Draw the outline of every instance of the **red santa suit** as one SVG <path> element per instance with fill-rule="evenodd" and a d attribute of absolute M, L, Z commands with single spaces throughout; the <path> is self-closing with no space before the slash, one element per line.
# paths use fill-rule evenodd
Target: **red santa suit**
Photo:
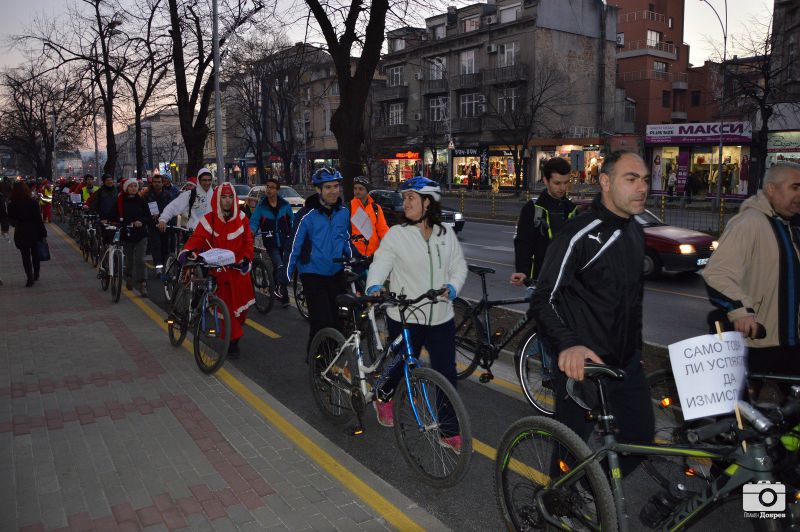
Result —
<path fill-rule="evenodd" d="M 213 192 L 211 200 L 212 211 L 201 218 L 193 233 L 186 243 L 182 252 L 191 252 L 200 253 L 212 248 L 222 248 L 234 252 L 237 264 L 245 259 L 252 264 L 254 252 L 254 241 L 247 217 L 239 210 L 237 194 L 231 183 L 225 182 L 218 186 Z M 244 275 L 240 269 L 228 267 L 218 271 L 212 271 L 218 286 L 216 293 L 225 303 L 232 317 L 231 330 L 231 340 L 238 340 L 243 334 L 243 326 L 246 320 L 247 309 L 255 303 L 249 270 Z M 229 217 L 225 217 L 221 204 L 222 194 L 232 194 L 233 204 Z"/>

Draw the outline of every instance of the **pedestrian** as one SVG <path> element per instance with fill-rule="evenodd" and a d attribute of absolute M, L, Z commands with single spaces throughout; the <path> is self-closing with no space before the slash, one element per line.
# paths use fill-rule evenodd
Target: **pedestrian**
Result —
<path fill-rule="evenodd" d="M 240 358 L 239 340 L 244 334 L 243 326 L 247 320 L 247 309 L 255 303 L 255 298 L 250 275 L 253 256 L 254 242 L 247 218 L 239 209 L 235 189 L 228 181 L 214 188 L 210 198 L 211 211 L 200 218 L 195 230 L 186 243 L 178 258 L 182 265 L 187 258 L 192 259 L 198 254 L 213 248 L 227 249 L 233 252 L 239 268 L 228 267 L 218 271 L 212 270 L 211 274 L 217 281 L 217 294 L 226 305 L 231 317 L 231 340 L 227 356 L 232 359 Z"/>
<path fill-rule="evenodd" d="M 726 313 L 734 328 L 747 338 L 748 349 L 748 370 L 752 372 L 800 375 L 800 299 L 797 288 L 800 284 L 800 164 L 782 161 L 770 167 L 765 174 L 763 189 L 743 203 L 738 214 L 729 221 L 719 240 L 719 244 L 702 273 L 711 303 Z M 756 339 L 759 323 L 764 327 L 767 336 Z"/>
<path fill-rule="evenodd" d="M 47 231 L 42 220 L 38 202 L 31 197 L 31 190 L 25 182 L 19 181 L 13 184 L 8 210 L 9 223 L 15 227 L 14 237 L 15 245 L 20 251 L 27 280 L 25 287 L 32 287 L 35 281 L 39 280 L 40 272 L 40 261 L 37 246 L 47 237 Z"/>
<path fill-rule="evenodd" d="M 277 178 L 269 177 L 266 183 L 266 194 L 259 202 L 248 222 L 252 233 L 260 233 L 260 237 L 272 263 L 273 278 L 275 282 L 274 294 L 284 307 L 288 307 L 289 303 L 287 284 L 280 274 L 284 264 L 282 258 L 286 250 L 294 221 L 294 215 L 291 205 L 278 194 L 280 184 Z"/>
<path fill-rule="evenodd" d="M 7 212 L 7 204 L 5 192 L 6 187 L 0 186 L 0 236 L 4 242 L 0 242 L 1 245 L 9 241 L 9 222 Z M 0 279 L 0 286 L 3 285 L 2 279 Z M 0 184 L 5 183 L 5 179 L 0 182 Z"/>
<path fill-rule="evenodd" d="M 586 420 L 585 411 L 567 393 L 567 378 L 578 381 L 577 387 L 582 388 L 585 361 L 608 365 L 625 371 L 624 381 L 607 381 L 607 400 L 619 430 L 619 440 L 646 445 L 653 441 L 654 421 L 649 389 L 642 365 L 642 324 L 643 264 L 645 249 L 643 229 L 632 216 L 645 212 L 649 173 L 642 158 L 633 152 L 617 151 L 605 157 L 599 174 L 600 192 L 594 199 L 589 210 L 578 216 L 558 232 L 548 248 L 529 310 L 550 350 L 556 357 L 558 370 L 554 371 L 555 417 L 587 441 L 595 424 Z M 638 463 L 637 459 L 622 457 L 623 472 L 630 472 Z M 586 389 L 586 398 L 590 401 L 596 398 Z"/>
<path fill-rule="evenodd" d="M 668 174 L 667 185 L 669 200 L 669 202 L 672 202 L 675 190 L 675 187 L 677 183 L 677 178 L 674 169 L 670 169 Z"/>
<path fill-rule="evenodd" d="M 150 249 L 152 257 L 156 275 L 160 275 L 162 271 L 164 262 L 169 254 L 169 240 L 168 235 L 158 230 L 157 226 L 160 213 L 166 208 L 173 198 L 169 190 L 165 188 L 162 176 L 156 172 L 151 177 L 149 186 L 143 197 L 151 216 L 147 225 L 148 233 L 148 245 Z"/>
<path fill-rule="evenodd" d="M 139 289 L 141 297 L 147 297 L 148 293 L 145 277 L 145 254 L 147 243 L 147 226 L 152 218 L 146 202 L 139 194 L 139 185 L 136 179 L 131 178 L 123 181 L 122 190 L 118 197 L 116 208 L 116 220 L 121 226 L 121 238 L 125 260 L 124 269 L 126 280 L 126 289 L 133 290 L 134 282 Z"/>

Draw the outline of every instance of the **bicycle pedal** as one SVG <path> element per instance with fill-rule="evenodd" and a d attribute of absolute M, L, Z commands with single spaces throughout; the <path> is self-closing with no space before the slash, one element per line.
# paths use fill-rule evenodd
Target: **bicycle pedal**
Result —
<path fill-rule="evenodd" d="M 483 383 L 487 383 L 492 380 L 493 380 L 494 376 L 491 372 L 485 372 L 481 374 L 479 378 L 479 382 Z"/>

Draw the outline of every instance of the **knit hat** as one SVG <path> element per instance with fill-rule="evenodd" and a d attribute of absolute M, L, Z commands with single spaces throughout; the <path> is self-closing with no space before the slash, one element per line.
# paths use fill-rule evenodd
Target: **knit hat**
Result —
<path fill-rule="evenodd" d="M 122 192 L 127 193 L 127 189 L 131 184 L 135 184 L 139 185 L 139 183 L 137 179 L 133 178 L 129 178 L 125 180 L 124 179 L 122 190 Z"/>

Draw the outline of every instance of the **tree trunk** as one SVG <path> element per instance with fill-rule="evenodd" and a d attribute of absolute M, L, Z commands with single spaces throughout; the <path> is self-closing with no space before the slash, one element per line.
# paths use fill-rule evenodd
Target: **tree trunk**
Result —
<path fill-rule="evenodd" d="M 135 142 L 136 164 L 136 179 L 144 179 L 144 157 L 142 141 L 141 113 L 135 113 Z"/>
<path fill-rule="evenodd" d="M 751 171 L 750 178 L 748 182 L 748 195 L 753 195 L 761 188 L 766 167 L 766 161 L 768 153 L 767 149 L 769 126 L 768 122 L 773 113 L 772 107 L 765 107 L 761 109 L 761 127 L 756 133 L 754 140 L 751 146 Z"/>
<path fill-rule="evenodd" d="M 290 154 L 283 152 L 281 156 L 283 175 L 283 181 L 290 184 L 293 183 L 292 176 L 292 158 Z"/>
<path fill-rule="evenodd" d="M 266 175 L 264 162 L 263 151 L 260 149 L 255 149 L 255 158 L 257 170 L 258 180 L 259 184 L 266 184 Z"/>
<path fill-rule="evenodd" d="M 198 134 L 193 127 L 189 132 L 183 134 L 187 156 L 187 160 L 186 177 L 196 177 L 198 172 L 204 165 L 204 148 L 206 136 L 202 134 Z"/>
<path fill-rule="evenodd" d="M 361 159 L 360 155 L 361 147 L 364 138 L 363 123 L 364 99 L 348 98 L 350 102 L 340 106 L 334 114 L 331 121 L 331 129 L 336 137 L 338 148 L 339 168 L 344 177 L 343 186 L 343 198 L 347 203 L 353 198 L 352 188 L 353 178 L 361 173 Z"/>

